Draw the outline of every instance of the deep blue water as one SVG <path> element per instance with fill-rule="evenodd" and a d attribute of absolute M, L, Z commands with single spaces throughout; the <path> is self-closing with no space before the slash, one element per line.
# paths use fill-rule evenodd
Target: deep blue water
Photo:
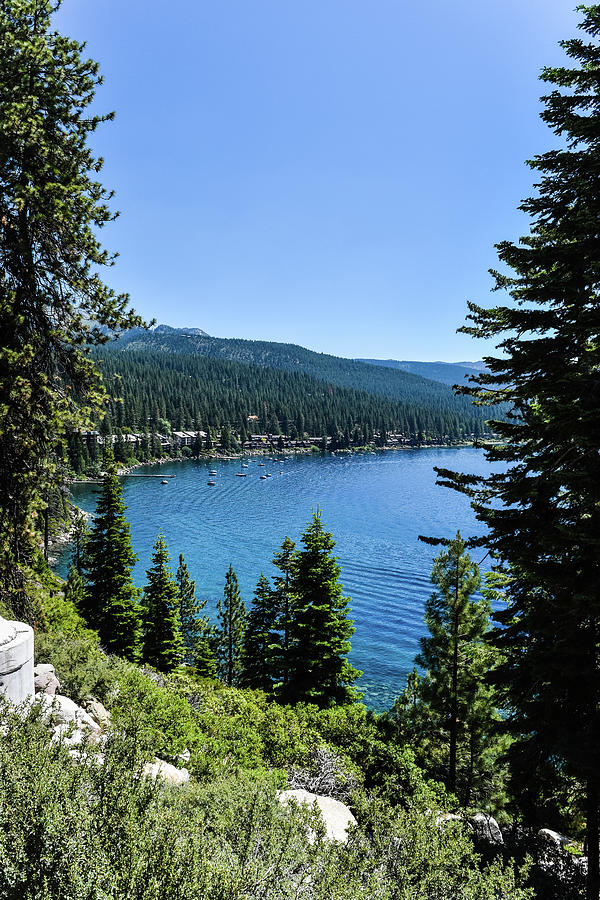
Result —
<path fill-rule="evenodd" d="M 351 660 L 364 674 L 359 683 L 366 705 L 378 709 L 388 708 L 403 688 L 424 630 L 422 605 L 431 591 L 429 576 L 436 550 L 418 541 L 418 534 L 453 537 L 459 529 L 463 536 L 482 532 L 465 497 L 435 484 L 434 465 L 475 473 L 488 472 L 490 467 L 479 449 L 463 448 L 291 457 L 281 463 L 248 457 L 248 468 L 241 470 L 239 461 L 184 462 L 136 471 L 177 475 L 164 486 L 159 478 L 122 478 L 134 548 L 139 558 L 134 573 L 136 583 L 142 587 L 156 535 L 162 528 L 176 568 L 178 553 L 183 552 L 201 599 L 207 598 L 207 610 L 213 615 L 217 596 L 222 593 L 227 567 L 233 562 L 247 607 L 260 573 L 273 574 L 272 555 L 287 534 L 296 541 L 318 507 L 324 524 L 336 539 L 345 595 L 349 595 L 356 629 L 352 642 Z M 73 485 L 74 501 L 86 511 L 94 512 L 99 485 Z M 210 469 L 217 470 L 216 486 L 207 486 Z M 68 555 L 59 562 L 58 571 L 66 576 Z M 271 479 L 259 479 L 266 471 L 273 473 Z M 246 478 L 235 477 L 240 470 L 248 473 Z"/>

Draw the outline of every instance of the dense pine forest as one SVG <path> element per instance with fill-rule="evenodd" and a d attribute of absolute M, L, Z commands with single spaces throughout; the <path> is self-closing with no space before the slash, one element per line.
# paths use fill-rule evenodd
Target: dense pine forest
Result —
<path fill-rule="evenodd" d="M 374 392 L 356 386 L 363 382 L 360 378 L 353 379 L 355 386 L 342 388 L 333 378 L 321 378 L 282 366 L 266 367 L 180 351 L 173 348 L 168 352 L 153 349 L 119 352 L 120 341 L 95 351 L 94 358 L 99 364 L 106 385 L 113 398 L 110 408 L 110 421 L 116 427 L 137 430 L 157 428 L 161 418 L 169 421 L 174 429 L 229 426 L 239 433 L 251 431 L 294 437 L 348 434 L 355 445 L 369 443 L 375 431 L 400 433 L 409 438 L 458 440 L 487 433 L 486 421 L 494 411 L 476 408 L 469 400 L 454 397 L 451 390 L 418 378 L 402 380 L 393 388 L 399 396 L 395 399 L 382 390 Z M 251 428 L 248 422 L 250 416 L 258 416 Z M 324 365 L 321 375 L 332 374 Z M 367 372 L 373 367 L 362 366 Z"/>
<path fill-rule="evenodd" d="M 446 386 L 417 374 L 397 369 L 382 370 L 382 366 L 312 351 L 297 345 L 262 341 L 212 337 L 204 334 L 199 335 L 185 329 L 167 329 L 161 325 L 155 330 L 132 329 L 121 336 L 115 345 L 115 349 L 132 350 L 158 350 L 162 352 L 192 354 L 217 360 L 228 360 L 273 369 L 310 375 L 332 385 L 361 391 L 422 407 L 448 404 L 452 405 L 452 393 Z M 464 413 L 470 408 L 459 400 L 457 409 Z"/>

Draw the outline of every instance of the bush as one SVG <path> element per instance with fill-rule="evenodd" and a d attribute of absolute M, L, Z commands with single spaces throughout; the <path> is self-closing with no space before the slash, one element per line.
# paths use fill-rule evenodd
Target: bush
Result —
<path fill-rule="evenodd" d="M 92 632 L 80 637 L 68 637 L 60 633 L 38 632 L 35 637 L 35 657 L 37 663 L 50 663 L 54 666 L 61 685 L 61 692 L 80 704 L 93 695 L 107 705 L 110 704 L 111 694 L 115 691 L 119 675 L 125 664 L 116 657 L 108 657 L 99 649 L 97 636 Z"/>
<path fill-rule="evenodd" d="M 0 713 L 0 900 L 119 900 L 130 897 L 139 900 L 289 900 L 300 897 L 313 900 L 525 900 L 530 896 L 510 868 L 503 869 L 499 862 L 483 869 L 467 834 L 459 825 L 436 826 L 435 817 L 414 806 L 395 811 L 372 800 L 361 812 L 364 823 L 353 831 L 346 846 L 321 841 L 314 813 L 307 809 L 285 810 L 275 800 L 276 781 L 266 776 L 257 782 L 247 774 L 187 788 L 166 788 L 140 776 L 143 754 L 135 736 L 115 737 L 103 749 L 103 763 L 90 749 L 76 762 L 60 744 L 50 740 L 35 706 L 22 718 L 5 708 Z M 306 839 L 309 825 L 318 835 L 312 844 Z"/>
<path fill-rule="evenodd" d="M 135 740 L 138 747 L 148 755 L 155 755 L 173 761 L 187 748 L 191 751 L 198 750 L 202 737 L 194 712 L 184 697 L 177 693 L 158 675 L 153 678 L 132 664 L 122 664 L 116 691 L 110 703 L 110 708 L 113 725 Z"/>

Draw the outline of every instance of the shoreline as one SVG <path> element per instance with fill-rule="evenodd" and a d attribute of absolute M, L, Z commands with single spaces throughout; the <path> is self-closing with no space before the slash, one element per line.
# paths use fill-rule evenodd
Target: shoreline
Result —
<path fill-rule="evenodd" d="M 400 452 L 410 450 L 445 449 L 453 449 L 471 447 L 484 450 L 484 443 L 478 444 L 472 441 L 465 441 L 451 444 L 440 443 L 415 446 L 403 445 L 381 447 L 371 446 L 356 448 L 345 448 L 332 451 L 325 451 L 314 445 L 308 447 L 289 449 L 290 448 L 249 449 L 244 451 L 226 452 L 212 452 L 200 457 L 191 456 L 185 457 L 180 456 L 160 458 L 143 462 L 138 462 L 128 466 L 119 468 L 116 473 L 118 477 L 126 477 L 133 474 L 135 470 L 144 467 L 152 467 L 175 463 L 199 462 L 217 460 L 225 461 L 254 456 L 264 456 L 283 455 L 292 456 L 319 453 L 340 454 Z M 86 477 L 71 478 L 69 484 L 102 484 L 102 477 Z M 487 440 L 485 444 L 496 443 Z M 148 475 L 148 477 L 161 477 L 159 476 Z"/>

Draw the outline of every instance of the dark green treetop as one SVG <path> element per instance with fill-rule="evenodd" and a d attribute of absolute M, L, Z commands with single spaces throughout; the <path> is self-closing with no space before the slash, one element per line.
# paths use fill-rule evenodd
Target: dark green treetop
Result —
<path fill-rule="evenodd" d="M 145 629 L 143 651 L 143 660 L 160 671 L 169 672 L 178 667 L 184 659 L 185 647 L 181 631 L 181 623 L 179 613 L 179 587 L 169 568 L 170 557 L 164 536 L 160 532 L 155 542 L 151 568 L 146 571 L 147 580 L 143 594 L 143 601 L 145 608 Z"/>
<path fill-rule="evenodd" d="M 72 564 L 69 570 L 68 577 L 64 587 L 64 595 L 66 600 L 73 603 L 77 609 L 81 609 L 84 602 L 85 592 L 85 582 L 76 565 Z"/>
<path fill-rule="evenodd" d="M 316 512 L 302 536 L 303 548 L 299 550 L 295 563 L 292 588 L 296 604 L 292 628 L 289 679 L 282 693 L 282 700 L 317 703 L 321 707 L 352 702 L 361 696 L 353 685 L 361 673 L 348 662 L 347 656 L 351 648 L 350 639 L 355 630 L 348 616 L 348 598 L 342 597 L 342 587 L 339 581 L 341 569 L 332 553 L 335 544 L 331 534 L 323 529 L 320 512 Z"/>
<path fill-rule="evenodd" d="M 127 310 L 128 296 L 116 294 L 101 281 L 99 271 L 114 259 L 99 243 L 98 230 L 116 216 L 107 205 L 111 196 L 95 178 L 103 165 L 87 146 L 89 137 L 108 116 L 87 113 L 101 80 L 96 63 L 82 56 L 83 45 L 51 30 L 51 16 L 60 6 L 60 0 L 4 0 L 0 6 L 0 279 L 0 371 L 0 568 L 8 599 L 16 607 L 26 605 L 23 572 L 35 550 L 40 515 L 57 474 L 57 464 L 69 433 L 87 424 L 91 406 L 101 407 L 105 396 L 94 367 L 83 346 L 106 339 L 101 327 L 116 329 L 142 323 Z"/>
<path fill-rule="evenodd" d="M 503 440 L 501 445 L 487 450 L 488 459 L 503 464 L 485 478 L 439 470 L 442 481 L 471 495 L 478 516 L 489 528 L 482 542 L 501 560 L 507 577 L 503 591 L 507 606 L 497 617 L 501 625 L 494 638 L 505 656 L 496 678 L 504 697 L 503 705 L 511 714 L 506 724 L 519 739 L 513 748 L 523 780 L 534 784 L 540 764 L 547 761 L 586 784 L 585 809 L 589 870 L 587 897 L 597 898 L 600 890 L 598 847 L 600 788 L 597 760 L 600 755 L 600 427 L 600 267 L 598 150 L 600 139 L 600 5 L 580 6 L 582 36 L 561 43 L 572 64 L 543 70 L 542 79 L 555 87 L 545 96 L 542 117 L 560 139 L 558 148 L 541 154 L 529 163 L 537 178 L 537 192 L 520 206 L 531 218 L 530 232 L 517 243 L 506 241 L 497 246 L 503 271 L 494 273 L 497 289 L 508 291 L 508 302 L 488 309 L 469 303 L 471 324 L 461 330 L 474 336 L 497 340 L 501 355 L 484 358 L 489 370 L 464 391 L 482 403 L 508 402 L 515 412 L 509 421 L 492 423 Z"/>
<path fill-rule="evenodd" d="M 242 680 L 244 685 L 270 693 L 272 692 L 277 673 L 276 667 L 280 657 L 281 639 L 276 631 L 278 616 L 275 596 L 269 580 L 261 573 L 254 594 L 252 604 L 247 615 L 244 635 L 243 676 Z"/>
<path fill-rule="evenodd" d="M 223 599 L 219 598 L 217 603 L 218 625 L 215 639 L 217 663 L 219 677 L 228 685 L 237 685 L 240 681 L 242 670 L 243 643 L 246 624 L 246 610 L 240 593 L 238 580 L 232 564 L 227 571 Z"/>
<path fill-rule="evenodd" d="M 277 613 L 275 626 L 279 634 L 279 640 L 274 648 L 273 662 L 274 670 L 273 675 L 275 682 L 279 684 L 279 689 L 283 690 L 289 679 L 292 625 L 295 613 L 295 601 L 292 588 L 294 569 L 296 558 L 296 543 L 286 536 L 279 550 L 274 554 L 273 563 L 280 572 L 273 578 L 273 600 Z"/>
<path fill-rule="evenodd" d="M 484 640 L 490 625 L 491 606 L 484 596 L 473 596 L 482 586 L 478 567 L 467 554 L 465 542 L 458 533 L 434 561 L 431 579 L 436 588 L 425 604 L 425 622 L 430 635 L 420 640 L 421 651 L 415 660 L 427 673 L 418 686 L 420 697 L 429 709 L 429 725 L 447 747 L 443 767 L 444 780 L 449 791 L 457 795 L 463 805 L 469 805 L 474 790 L 487 774 L 484 769 L 485 749 L 498 717 L 494 707 L 491 688 L 483 679 L 491 666 L 493 653 Z"/>
<path fill-rule="evenodd" d="M 181 631 L 185 649 L 184 662 L 197 670 L 199 674 L 212 677 L 216 674 L 216 665 L 211 644 L 212 631 L 208 617 L 201 614 L 206 605 L 206 600 L 200 602 L 196 596 L 196 582 L 191 579 L 184 557 L 180 553 L 178 567 L 176 575 L 178 588 L 179 612 Z"/>
<path fill-rule="evenodd" d="M 97 630 L 103 645 L 108 651 L 132 660 L 137 660 L 140 652 L 141 626 L 141 608 L 139 602 L 139 593 L 132 580 L 132 569 L 137 558 L 132 549 L 129 525 L 124 514 L 126 508 L 122 496 L 122 487 L 117 476 L 112 451 L 107 446 L 105 462 L 106 470 L 85 553 L 84 570 L 86 578 L 86 588 L 80 604 L 80 610 L 91 627 Z"/>

